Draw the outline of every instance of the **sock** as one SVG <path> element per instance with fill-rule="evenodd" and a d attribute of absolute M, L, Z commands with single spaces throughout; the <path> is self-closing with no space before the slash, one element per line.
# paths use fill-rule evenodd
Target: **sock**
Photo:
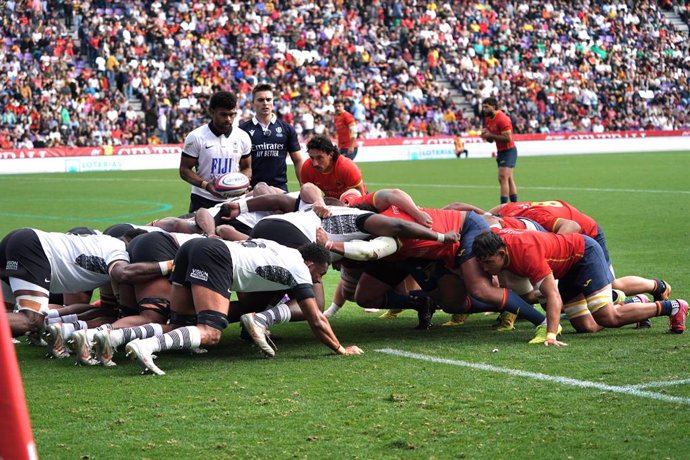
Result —
<path fill-rule="evenodd" d="M 646 295 L 642 294 L 639 294 L 625 299 L 624 304 L 637 303 L 648 303 L 649 299 Z"/>
<path fill-rule="evenodd" d="M 56 323 L 60 323 L 63 322 L 62 318 L 58 316 L 57 317 L 53 316 L 53 317 L 48 316 L 46 319 L 46 323 L 47 325 L 51 325 Z"/>
<path fill-rule="evenodd" d="M 475 313 L 484 312 L 494 312 L 498 310 L 496 306 L 483 302 L 473 297 L 468 296 L 466 300 L 467 306 L 467 312 Z"/>
<path fill-rule="evenodd" d="M 508 197 L 506 196 L 500 196 L 500 204 L 503 204 L 508 203 Z"/>
<path fill-rule="evenodd" d="M 79 321 L 78 318 L 79 317 L 75 314 L 68 314 L 70 315 L 61 316 L 60 319 L 64 322 L 74 322 Z"/>
<path fill-rule="evenodd" d="M 518 295 L 514 292 L 505 288 L 504 293 L 507 292 L 503 302 L 504 306 L 501 308 L 479 300 L 473 297 L 468 297 L 468 302 L 471 312 L 506 311 L 516 314 L 518 318 L 527 320 L 536 326 L 542 325 L 545 321 L 545 316 L 537 310 L 531 305 L 526 302 Z"/>
<path fill-rule="evenodd" d="M 151 323 L 145 325 L 128 328 L 116 329 L 112 330 L 111 335 L 111 342 L 115 348 L 116 347 L 129 342 L 137 338 L 142 339 L 162 335 L 163 333 L 161 324 Z"/>
<path fill-rule="evenodd" d="M 276 306 L 255 314 L 255 318 L 260 325 L 267 328 L 273 325 L 289 322 L 291 318 L 291 313 L 289 307 L 283 303 L 280 303 Z"/>
<path fill-rule="evenodd" d="M 100 331 L 111 329 L 113 328 L 111 324 L 106 324 L 99 326 L 96 328 L 91 328 L 86 330 L 86 335 L 87 339 L 89 342 L 93 342 L 95 334 Z"/>
<path fill-rule="evenodd" d="M 665 282 L 663 280 L 659 279 L 654 279 L 655 284 L 655 288 L 652 293 L 655 299 L 659 296 L 665 291 L 667 287 Z"/>
<path fill-rule="evenodd" d="M 86 329 L 88 328 L 86 322 L 82 321 L 76 321 L 62 324 L 63 334 L 64 339 L 68 339 L 76 330 Z"/>
<path fill-rule="evenodd" d="M 389 290 L 385 295 L 381 307 L 392 309 L 415 309 L 414 305 L 409 295 L 404 295 L 397 292 L 393 290 Z"/>
<path fill-rule="evenodd" d="M 46 315 L 47 318 L 56 318 L 60 316 L 59 311 L 56 309 L 49 309 Z"/>
<path fill-rule="evenodd" d="M 510 202 L 517 202 L 518 200 L 517 194 L 513 194 L 509 195 Z"/>
<path fill-rule="evenodd" d="M 671 316 L 677 313 L 680 307 L 679 303 L 674 300 L 667 300 L 663 301 L 659 301 L 655 302 L 657 306 L 657 316 Z"/>
<path fill-rule="evenodd" d="M 329 318 L 335 315 L 342 307 L 342 305 L 337 305 L 336 303 L 332 303 L 329 308 L 325 311 L 324 310 L 324 315 Z"/>
<path fill-rule="evenodd" d="M 185 326 L 159 336 L 151 342 L 156 344 L 153 347 L 153 351 L 176 350 L 199 348 L 201 340 L 199 329 L 195 326 Z"/>
<path fill-rule="evenodd" d="M 504 299 L 504 305 L 503 309 L 512 313 L 516 314 L 518 318 L 527 320 L 536 326 L 538 326 L 544 323 L 546 319 L 544 315 L 537 310 L 531 305 L 522 299 L 518 294 L 513 291 L 506 289 L 507 295 Z"/>

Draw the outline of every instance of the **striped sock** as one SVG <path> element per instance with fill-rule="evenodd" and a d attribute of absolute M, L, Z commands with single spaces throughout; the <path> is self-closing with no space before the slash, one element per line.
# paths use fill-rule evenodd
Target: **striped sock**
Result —
<path fill-rule="evenodd" d="M 679 303 L 677 301 L 666 300 L 664 301 L 659 301 L 655 302 L 657 306 L 657 316 L 671 316 L 677 313 L 680 307 Z"/>
<path fill-rule="evenodd" d="M 115 329 L 110 333 L 111 343 L 116 347 L 129 342 L 137 338 L 142 339 L 162 335 L 163 333 L 161 324 L 151 323 L 141 326 L 131 327 L 129 328 Z"/>
<path fill-rule="evenodd" d="M 68 315 L 67 315 L 59 317 L 59 318 L 62 322 L 69 323 L 78 321 L 78 318 L 76 314 L 70 314 Z"/>
<path fill-rule="evenodd" d="M 111 329 L 113 328 L 111 324 L 106 324 L 99 326 L 96 328 L 91 328 L 86 330 L 86 336 L 88 341 L 93 342 L 95 334 L 100 331 Z"/>
<path fill-rule="evenodd" d="M 74 321 L 76 322 L 63 323 L 61 324 L 64 339 L 68 339 L 75 331 L 88 328 L 86 322 L 82 321 Z"/>
<path fill-rule="evenodd" d="M 256 321 L 261 325 L 267 328 L 273 325 L 289 322 L 291 318 L 291 313 L 289 307 L 283 303 L 281 303 L 276 306 L 255 314 Z"/>
<path fill-rule="evenodd" d="M 195 326 L 184 326 L 157 337 L 157 345 L 153 347 L 153 351 L 177 350 L 198 348 L 201 343 L 201 338 L 199 329 Z"/>

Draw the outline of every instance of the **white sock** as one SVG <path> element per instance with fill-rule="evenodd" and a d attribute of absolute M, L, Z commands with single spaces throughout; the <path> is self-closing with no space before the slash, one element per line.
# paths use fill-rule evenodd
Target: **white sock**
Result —
<path fill-rule="evenodd" d="M 63 335 L 64 339 L 68 339 L 76 330 L 88 329 L 86 322 L 82 321 L 63 323 L 61 326 L 63 331 Z"/>
<path fill-rule="evenodd" d="M 150 323 L 145 325 L 127 328 L 115 329 L 111 331 L 110 336 L 112 345 L 115 347 L 125 344 L 137 338 L 142 339 L 163 335 L 162 327 L 160 324 L 154 323 Z"/>
<path fill-rule="evenodd" d="M 75 314 L 70 314 L 68 315 L 67 315 L 59 317 L 59 319 L 63 322 L 67 323 L 70 322 L 74 322 L 78 321 L 78 316 Z"/>
<path fill-rule="evenodd" d="M 113 328 L 111 324 L 105 324 L 95 328 L 91 328 L 86 330 L 86 335 L 87 339 L 89 342 L 93 342 L 95 334 L 100 331 L 111 329 Z"/>
<path fill-rule="evenodd" d="M 329 318 L 336 315 L 338 311 L 342 308 L 342 305 L 337 305 L 336 303 L 332 303 L 326 311 L 324 311 L 324 315 Z"/>
<path fill-rule="evenodd" d="M 201 341 L 200 330 L 195 326 L 185 326 L 159 336 L 154 339 L 146 342 L 152 345 L 152 351 L 178 350 L 185 349 L 190 349 L 199 348 Z"/>
<path fill-rule="evenodd" d="M 291 313 L 289 308 L 285 303 L 281 303 L 276 306 L 259 313 L 255 315 L 259 323 L 264 325 L 267 328 L 273 325 L 278 324 L 289 322 L 291 318 Z"/>

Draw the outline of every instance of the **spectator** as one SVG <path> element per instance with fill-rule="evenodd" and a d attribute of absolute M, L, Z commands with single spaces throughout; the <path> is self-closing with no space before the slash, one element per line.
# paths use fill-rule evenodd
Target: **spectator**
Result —
<path fill-rule="evenodd" d="M 134 0 L 130 2 L 74 2 L 71 28 L 64 8 L 44 8 L 45 2 L 8 2 L 3 5 L 0 51 L 0 110 L 9 120 L 0 120 L 0 131 L 10 146 L 17 146 L 25 133 L 34 144 L 39 137 L 56 145 L 91 145 L 95 142 L 141 142 L 143 134 L 117 137 L 118 130 L 127 133 L 135 123 L 125 113 L 140 101 L 143 111 L 134 110 L 140 122 L 151 101 L 165 94 L 170 143 L 181 143 L 186 133 L 203 122 L 209 97 L 220 89 L 238 94 L 240 110 L 249 105 L 251 88 L 260 81 L 270 83 L 281 97 L 275 111 L 308 135 L 302 117 L 306 109 L 327 126 L 333 126 L 333 101 L 339 98 L 356 101 L 359 137 L 392 136 L 429 135 L 467 135 L 479 125 L 478 101 L 495 96 L 513 117 L 516 133 L 582 130 L 597 117 L 606 131 L 688 128 L 690 41 L 667 23 L 657 2 L 643 0 L 632 3 L 609 0 L 582 2 L 551 0 L 538 4 L 499 1 L 421 3 L 408 0 L 379 2 L 233 3 Z M 455 122 L 436 118 L 453 106 L 450 91 L 439 82 L 445 77 L 469 101 L 476 98 L 474 117 L 463 117 L 457 109 Z M 69 114 L 70 124 L 61 124 L 61 114 L 42 110 L 60 101 Z M 104 119 L 104 101 L 118 101 L 111 105 L 118 115 L 114 121 Z M 673 7 L 688 21 L 688 5 L 673 1 Z M 154 121 L 145 136 L 153 135 L 157 127 Z"/>

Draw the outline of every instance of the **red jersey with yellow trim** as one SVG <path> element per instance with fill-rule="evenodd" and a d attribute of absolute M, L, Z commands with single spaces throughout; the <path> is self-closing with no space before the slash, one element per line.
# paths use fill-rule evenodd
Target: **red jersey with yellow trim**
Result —
<path fill-rule="evenodd" d="M 455 263 L 456 253 L 460 248 L 460 242 L 449 244 L 435 241 L 405 238 L 399 238 L 401 245 L 400 249 L 391 257 L 408 258 L 419 258 L 435 260 L 442 260 L 447 267 L 454 267 Z M 464 223 L 464 212 L 452 210 L 420 208 L 432 217 L 433 221 L 432 230 L 441 233 L 445 233 L 449 231 L 455 231 L 460 232 Z M 412 217 L 395 206 L 391 206 L 380 214 L 385 216 L 399 218 L 406 221 L 415 222 Z"/>
<path fill-rule="evenodd" d="M 540 282 L 552 272 L 555 279 L 559 279 L 565 276 L 571 269 L 578 262 L 584 257 L 585 245 L 584 236 L 575 233 L 564 235 L 550 233 L 510 229 L 493 229 L 494 232 L 501 236 L 505 244 L 509 258 L 509 263 L 506 269 L 520 276 L 528 277 L 533 284 Z"/>
<path fill-rule="evenodd" d="M 320 188 L 327 197 L 337 198 L 348 189 L 358 187 L 363 181 L 360 169 L 353 161 L 341 155 L 336 160 L 331 172 L 324 174 L 319 172 L 314 169 L 311 159 L 307 159 L 304 163 L 301 170 L 300 176 L 302 183 L 311 182 Z"/>
<path fill-rule="evenodd" d="M 552 200 L 554 201 L 530 202 L 516 202 L 508 203 L 500 208 L 499 213 L 502 217 L 513 217 L 517 216 L 532 219 L 541 225 L 548 231 L 553 232 L 558 220 L 563 219 L 573 220 L 581 226 L 581 233 L 594 238 L 598 235 L 598 225 L 595 220 L 580 211 L 573 206 L 560 200 Z"/>
<path fill-rule="evenodd" d="M 348 112 L 344 111 L 339 115 L 335 116 L 335 127 L 338 144 L 338 149 L 349 149 L 352 145 L 352 139 L 350 131 L 350 126 L 357 123 L 356 122 L 353 115 Z"/>
<path fill-rule="evenodd" d="M 496 111 L 494 118 L 488 117 L 485 118 L 485 126 L 486 130 L 493 134 L 497 135 L 509 131 L 511 132 L 511 141 L 506 143 L 497 141 L 496 142 L 497 151 L 503 151 L 515 147 L 515 143 L 512 139 L 512 134 L 513 128 L 511 119 L 506 114 L 501 111 Z"/>

